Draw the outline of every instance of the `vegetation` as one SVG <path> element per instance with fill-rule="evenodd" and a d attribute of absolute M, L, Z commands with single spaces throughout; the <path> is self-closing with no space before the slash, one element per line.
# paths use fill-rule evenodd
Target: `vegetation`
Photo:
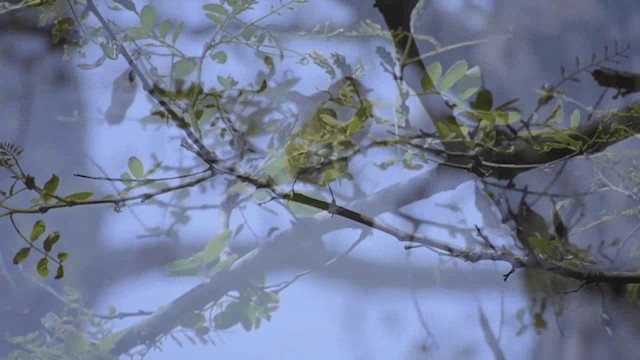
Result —
<path fill-rule="evenodd" d="M 603 191 L 616 191 L 637 202 L 637 167 L 628 167 L 620 177 L 621 185 L 613 185 L 606 176 L 588 193 L 554 194 L 552 183 L 540 192 L 517 186 L 516 177 L 553 165 L 562 166 L 572 159 L 616 157 L 608 148 L 639 133 L 637 104 L 605 111 L 571 98 L 563 89 L 567 84 L 581 82 L 616 89 L 618 97 L 636 92 L 635 74 L 617 71 L 608 67 L 626 58 L 629 46 L 616 46 L 585 61 L 578 58 L 569 70 L 562 65 L 558 82 L 543 86 L 537 95 L 537 106 L 529 115 L 519 108 L 518 98 L 498 102 L 482 82 L 482 70 L 461 58 L 449 66 L 430 60 L 434 55 L 469 46 L 482 46 L 488 38 L 445 46 L 433 41 L 431 53 L 420 53 L 415 43 L 426 36 L 412 34 L 410 15 L 418 1 L 375 1 L 386 27 L 366 20 L 353 30 L 320 28 L 296 35 L 302 38 L 373 37 L 389 42 L 373 49 L 377 57 L 372 64 L 354 63 L 340 53 L 300 52 L 287 48 L 284 39 L 295 34 L 281 33 L 268 21 L 282 13 L 296 10 L 305 0 L 281 0 L 263 13 L 257 13 L 255 0 L 221 0 L 203 5 L 201 16 L 207 19 L 207 37 L 196 56 L 184 49 L 184 19 L 161 18 L 152 3 L 142 6 L 130 0 L 106 1 L 110 11 L 137 19 L 134 24 L 109 20 L 106 7 L 93 0 L 0 2 L 2 17 L 37 12 L 41 25 L 49 27 L 53 44 L 63 44 L 65 58 L 82 61 L 77 68 L 91 72 L 109 61 L 124 59 L 128 69 L 114 77 L 110 104 L 103 117 L 110 126 L 122 125 L 139 91 L 145 93 L 153 108 L 140 122 L 151 128 L 171 127 L 181 140 L 167 140 L 167 145 L 190 156 L 178 165 L 146 155 L 131 156 L 120 175 L 55 174 L 39 179 L 21 163 L 21 155 L 28 151 L 9 141 L 0 143 L 0 167 L 11 179 L 0 191 L 0 218 L 11 223 L 21 245 L 13 255 L 13 265 L 34 266 L 40 277 L 60 280 L 67 276 L 66 259 L 83 255 L 65 247 L 65 229 L 48 227 L 47 214 L 60 210 L 77 211 L 89 206 L 111 206 L 117 213 L 142 202 L 170 210 L 172 226 L 147 230 L 181 241 L 180 229 L 192 223 L 193 199 L 207 198 L 200 208 L 217 209 L 225 219 L 200 250 L 164 265 L 168 276 L 201 278 L 199 284 L 156 311 L 127 314 L 115 310 L 100 316 L 85 308 L 77 292 L 68 287 L 61 296 L 66 308 L 61 314 L 48 313 L 42 329 L 9 340 L 20 347 L 9 359 L 106 359 L 128 354 L 142 357 L 168 337 L 180 343 L 178 333 L 193 342 L 213 343 L 212 332 L 239 326 L 251 332 L 277 312 L 283 291 L 313 269 L 276 286 L 269 281 L 264 258 L 289 256 L 282 248 L 299 249 L 301 232 L 322 234 L 349 227 L 361 231 L 345 255 L 378 230 L 395 238 L 409 251 L 425 251 L 473 263 L 483 261 L 506 263 L 512 269 L 503 275 L 506 282 L 517 270 L 527 270 L 530 290 L 559 293 L 599 284 L 628 287 L 627 299 L 637 304 L 640 275 L 635 266 L 615 268 L 597 257 L 602 248 L 617 251 L 619 243 L 605 240 L 597 245 L 580 242 L 580 232 L 616 217 L 635 216 L 637 207 L 621 209 L 577 226 L 566 219 L 582 198 Z M 477 208 L 484 216 L 510 228 L 510 235 L 498 238 L 480 223 L 471 234 L 468 229 L 448 228 L 452 237 L 465 234 L 472 240 L 465 246 L 384 221 L 377 216 L 452 189 L 471 179 L 475 183 Z M 292 217 L 291 229 L 274 228 L 259 236 L 271 239 L 254 248 L 234 249 L 229 243 L 251 229 L 249 220 L 232 226 L 231 218 L 248 209 Z M 299 78 L 286 69 L 291 66 L 319 69 L 325 72 L 330 84 L 319 91 L 308 118 L 300 118 L 304 105 L 292 103 Z M 363 172 L 354 171 L 353 163 L 373 160 L 382 175 L 401 168 L 415 172 L 411 178 L 373 193 Z M 367 89 L 362 80 L 371 66 L 379 66 L 397 87 L 393 107 L 379 100 L 379 89 Z M 545 329 L 545 296 L 534 298 L 531 308 L 516 315 L 523 328 Z M 87 189 L 61 194 L 61 184 L 72 175 L 88 182 L 113 184 L 114 192 L 102 193 Z M 411 125 L 410 98 L 416 97 L 431 120 L 431 128 Z M 144 318 L 121 331 L 113 331 L 111 321 L 129 317 Z M 252 58 L 253 67 L 239 74 L 234 58 L 238 53 Z M 85 52 L 99 47 L 102 56 L 86 64 Z M 482 327 L 490 345 L 496 340 L 485 320 Z M 23 228 L 16 218 L 31 218 L 31 227 Z M 542 198 L 548 206 L 543 214 L 538 203 Z M 492 348 L 497 357 L 501 350 L 494 344 Z"/>

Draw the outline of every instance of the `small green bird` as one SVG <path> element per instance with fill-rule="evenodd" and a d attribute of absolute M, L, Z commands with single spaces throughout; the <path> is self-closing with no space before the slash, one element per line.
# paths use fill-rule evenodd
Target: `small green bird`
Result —
<path fill-rule="evenodd" d="M 288 92 L 289 98 L 296 103 L 298 110 L 298 118 L 285 149 L 285 161 L 289 174 L 295 178 L 306 182 L 324 185 L 340 177 L 351 179 L 348 169 L 348 162 L 351 156 L 357 152 L 357 147 L 364 138 L 368 132 L 367 120 L 372 117 L 372 102 L 365 97 L 371 91 L 364 87 L 361 82 L 351 77 L 346 77 L 331 85 L 330 90 L 307 97 L 295 91 Z"/>

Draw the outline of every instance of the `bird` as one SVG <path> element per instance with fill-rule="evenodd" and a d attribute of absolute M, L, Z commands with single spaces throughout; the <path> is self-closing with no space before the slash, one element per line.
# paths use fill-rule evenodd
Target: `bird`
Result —
<path fill-rule="evenodd" d="M 315 184 L 324 185 L 340 177 L 351 179 L 348 169 L 349 158 L 353 155 L 368 133 L 370 126 L 366 121 L 373 117 L 371 101 L 367 97 L 371 91 L 358 80 L 350 76 L 346 76 L 336 81 L 326 90 L 307 96 L 295 91 L 288 91 L 288 97 L 296 106 L 298 116 L 292 127 L 290 136 L 285 147 L 285 163 L 290 175 L 296 179 Z"/>

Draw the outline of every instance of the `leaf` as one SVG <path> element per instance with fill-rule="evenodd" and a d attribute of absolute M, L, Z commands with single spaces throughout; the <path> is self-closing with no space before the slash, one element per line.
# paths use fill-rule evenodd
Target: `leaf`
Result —
<path fill-rule="evenodd" d="M 474 110 L 489 111 L 492 109 L 493 104 L 492 93 L 486 89 L 482 89 L 477 93 L 475 101 L 470 102 L 470 105 Z"/>
<path fill-rule="evenodd" d="M 176 45 L 175 44 L 179 36 L 182 31 L 183 27 L 183 23 L 184 22 L 180 21 L 175 25 L 173 32 L 172 39 L 172 44 Z"/>
<path fill-rule="evenodd" d="M 65 200 L 74 201 L 82 201 L 87 199 L 91 197 L 93 194 L 92 192 L 78 192 L 65 196 L 67 197 L 64 197 Z"/>
<path fill-rule="evenodd" d="M 421 86 L 423 91 L 434 91 L 434 83 L 428 73 L 425 73 L 422 78 L 421 81 Z"/>
<path fill-rule="evenodd" d="M 171 21 L 167 19 L 166 19 L 162 21 L 161 21 L 158 26 L 158 34 L 161 39 L 163 39 L 168 35 L 170 24 L 171 26 Z"/>
<path fill-rule="evenodd" d="M 466 72 L 464 76 L 455 84 L 456 91 L 460 99 L 465 100 L 477 92 L 482 85 L 480 68 L 478 66 L 474 66 Z"/>
<path fill-rule="evenodd" d="M 229 76 L 224 77 L 218 74 L 217 79 L 218 83 L 223 86 L 224 89 L 228 90 L 232 88 L 239 83 L 236 80 Z"/>
<path fill-rule="evenodd" d="M 52 174 L 52 176 L 48 179 L 43 188 L 44 190 L 47 194 L 43 194 L 42 197 L 45 202 L 46 202 L 52 197 L 49 195 L 55 195 L 56 192 L 59 184 L 59 178 L 56 174 Z"/>
<path fill-rule="evenodd" d="M 228 58 L 226 52 L 222 51 L 218 51 L 214 53 L 209 57 L 214 61 L 215 61 L 220 64 L 222 64 L 226 63 Z"/>
<path fill-rule="evenodd" d="M 45 277 L 48 276 L 49 272 L 48 265 L 48 261 L 49 261 L 47 257 L 42 257 L 37 263 L 36 268 L 38 273 L 41 277 Z"/>
<path fill-rule="evenodd" d="M 155 8 L 150 5 L 145 5 L 140 13 L 140 19 L 142 31 L 143 33 L 148 34 L 152 31 L 154 26 L 156 15 Z"/>
<path fill-rule="evenodd" d="M 64 267 L 62 265 L 58 265 L 54 279 L 58 280 L 63 278 L 64 276 Z"/>
<path fill-rule="evenodd" d="M 142 162 L 136 157 L 135 156 L 131 156 L 128 160 L 128 166 L 129 170 L 133 176 L 137 179 L 141 179 L 143 177 L 144 173 L 144 168 Z"/>
<path fill-rule="evenodd" d="M 208 263 L 218 259 L 223 250 L 225 249 L 230 239 L 231 235 L 231 231 L 228 229 L 223 232 L 217 235 L 207 242 L 204 249 L 200 254 L 202 259 L 204 263 Z"/>
<path fill-rule="evenodd" d="M 438 62 L 433 62 L 427 66 L 427 72 L 430 77 L 433 84 L 436 85 L 440 79 L 442 72 L 442 67 L 440 63 Z"/>
<path fill-rule="evenodd" d="M 202 7 L 205 11 L 219 14 L 225 16 L 229 15 L 229 11 L 223 6 L 219 4 L 215 4 L 211 3 L 212 4 L 207 4 Z"/>
<path fill-rule="evenodd" d="M 578 109 L 574 109 L 570 117 L 570 126 L 571 128 L 575 128 L 579 126 L 580 122 L 580 113 Z"/>
<path fill-rule="evenodd" d="M 57 255 L 57 257 L 60 263 L 61 263 L 65 262 L 68 257 L 68 254 L 65 252 L 58 252 Z"/>
<path fill-rule="evenodd" d="M 46 228 L 45 222 L 42 220 L 37 220 L 33 225 L 31 233 L 29 238 L 31 242 L 35 241 L 36 240 L 45 232 Z"/>
<path fill-rule="evenodd" d="M 212 13 L 206 13 L 205 16 L 210 19 L 216 24 L 221 27 L 224 21 L 221 17 Z"/>
<path fill-rule="evenodd" d="M 444 92 L 453 86 L 457 82 L 466 74 L 468 70 L 468 66 L 466 60 L 460 60 L 451 66 L 447 71 L 441 81 L 439 86 L 439 90 Z"/>
<path fill-rule="evenodd" d="M 53 247 L 53 245 L 59 241 L 60 237 L 60 233 L 56 231 L 48 235 L 44 242 L 43 247 L 43 248 L 47 253 L 51 251 Z"/>
<path fill-rule="evenodd" d="M 24 247 L 20 249 L 19 249 L 14 256 L 12 261 L 14 265 L 17 265 L 23 262 L 28 256 L 32 248 L 28 247 Z"/>
<path fill-rule="evenodd" d="M 127 172 L 123 172 L 120 177 L 120 178 L 126 186 L 130 186 L 132 183 L 130 180 L 132 179 L 132 175 Z"/>
<path fill-rule="evenodd" d="M 172 76 L 176 79 L 183 79 L 194 71 L 197 65 L 191 60 L 187 59 L 181 59 L 174 63 L 172 72 Z"/>

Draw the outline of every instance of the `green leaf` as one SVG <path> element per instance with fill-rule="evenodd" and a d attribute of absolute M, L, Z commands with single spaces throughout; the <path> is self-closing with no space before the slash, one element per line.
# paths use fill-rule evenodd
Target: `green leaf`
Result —
<path fill-rule="evenodd" d="M 123 172 L 120 177 L 123 182 L 126 186 L 131 186 L 132 182 L 131 183 L 132 175 L 127 172 Z"/>
<path fill-rule="evenodd" d="M 129 170 L 133 176 L 137 179 L 141 179 L 143 177 L 144 173 L 144 168 L 142 162 L 136 157 L 135 156 L 131 156 L 128 160 L 128 166 Z"/>
<path fill-rule="evenodd" d="M 172 73 L 173 78 L 178 79 L 183 79 L 194 71 L 197 65 L 191 60 L 187 59 L 181 59 L 174 63 Z"/>
<path fill-rule="evenodd" d="M 48 179 L 43 188 L 47 193 L 51 195 L 55 195 L 56 192 L 59 184 L 59 178 L 56 174 L 52 174 L 52 176 Z M 45 195 L 43 195 L 43 199 L 45 202 L 49 200 L 51 196 Z"/>
<path fill-rule="evenodd" d="M 421 81 L 421 86 L 423 91 L 427 91 L 427 92 L 436 90 L 435 89 L 434 87 L 434 83 L 428 73 L 425 73 L 422 78 Z"/>
<path fill-rule="evenodd" d="M 219 26 L 220 26 L 223 24 L 224 20 L 219 16 L 212 13 L 206 13 L 205 16 L 210 19 L 216 24 Z"/>
<path fill-rule="evenodd" d="M 65 200 L 74 201 L 82 201 L 87 199 L 91 197 L 93 194 L 92 192 L 78 192 L 65 196 L 67 197 L 64 197 Z"/>
<path fill-rule="evenodd" d="M 163 39 L 168 35 L 170 24 L 171 26 L 171 21 L 167 19 L 166 19 L 162 21 L 161 21 L 158 26 L 158 34 L 161 39 Z"/>
<path fill-rule="evenodd" d="M 45 277 L 48 276 L 49 272 L 48 265 L 48 261 L 49 261 L 47 257 L 42 257 L 37 263 L 36 268 L 38 273 L 41 277 Z"/>
<path fill-rule="evenodd" d="M 433 62 L 427 66 L 427 73 L 429 76 L 433 84 L 436 85 L 440 79 L 442 72 L 442 67 L 440 63 L 438 62 Z"/>
<path fill-rule="evenodd" d="M 223 86 L 224 89 L 228 90 L 234 87 L 234 86 L 238 84 L 236 80 L 229 76 L 225 77 L 218 75 L 217 78 L 218 83 Z"/>
<path fill-rule="evenodd" d="M 64 276 L 64 267 L 62 265 L 58 265 L 54 279 L 58 280 L 63 278 Z"/>
<path fill-rule="evenodd" d="M 470 105 L 474 110 L 489 111 L 492 109 L 493 105 L 492 93 L 486 89 L 482 89 L 477 93 L 475 101 L 470 102 Z"/>
<path fill-rule="evenodd" d="M 245 27 L 241 34 L 241 36 L 245 41 L 249 41 L 255 34 L 256 32 L 259 28 L 256 26 L 249 26 Z"/>
<path fill-rule="evenodd" d="M 65 262 L 68 257 L 68 254 L 65 252 L 58 252 L 57 255 L 57 257 L 60 263 L 61 263 Z"/>
<path fill-rule="evenodd" d="M 217 62 L 218 63 L 223 64 L 227 62 L 227 56 L 226 52 L 222 51 L 217 51 L 210 56 L 212 60 Z"/>
<path fill-rule="evenodd" d="M 33 225 L 31 233 L 29 238 L 32 242 L 36 240 L 45 232 L 46 228 L 45 222 L 42 220 L 37 220 Z"/>
<path fill-rule="evenodd" d="M 14 256 L 12 261 L 14 265 L 17 265 L 23 262 L 28 256 L 32 248 L 28 247 L 22 247 L 24 248 L 19 249 Z"/>
<path fill-rule="evenodd" d="M 474 66 L 473 68 L 469 69 L 461 79 L 455 84 L 456 92 L 458 93 L 458 97 L 462 100 L 465 100 L 475 94 L 481 86 L 481 72 L 479 66 Z"/>
<path fill-rule="evenodd" d="M 580 122 L 580 113 L 578 109 L 574 109 L 570 117 L 570 126 L 571 128 L 575 128 L 579 126 Z"/>
<path fill-rule="evenodd" d="M 225 16 L 229 15 L 229 11 L 223 6 L 219 4 L 215 4 L 211 3 L 212 4 L 207 4 L 202 7 L 205 11 L 219 14 Z"/>
<path fill-rule="evenodd" d="M 48 235 L 44 242 L 43 247 L 43 248 L 47 253 L 51 251 L 53 247 L 54 244 L 57 243 L 60 238 L 60 233 L 56 231 Z"/>
<path fill-rule="evenodd" d="M 182 31 L 183 27 L 183 23 L 184 22 L 180 21 L 175 25 L 173 32 L 172 39 L 172 44 L 176 45 L 175 44 L 179 36 Z"/>
<path fill-rule="evenodd" d="M 217 235 L 207 242 L 204 249 L 200 254 L 202 259 L 204 263 L 208 263 L 212 261 L 217 260 L 222 252 L 226 247 L 230 239 L 231 235 L 231 231 L 228 229 L 223 232 Z"/>
<path fill-rule="evenodd" d="M 140 13 L 140 20 L 141 24 L 142 32 L 147 34 L 152 32 L 154 26 L 156 15 L 155 8 L 150 5 L 145 5 Z"/>
<path fill-rule="evenodd" d="M 466 74 L 468 70 L 468 66 L 466 60 L 460 60 L 451 66 L 447 71 L 442 79 L 439 86 L 439 90 L 443 92 L 447 90 L 462 78 Z"/>

